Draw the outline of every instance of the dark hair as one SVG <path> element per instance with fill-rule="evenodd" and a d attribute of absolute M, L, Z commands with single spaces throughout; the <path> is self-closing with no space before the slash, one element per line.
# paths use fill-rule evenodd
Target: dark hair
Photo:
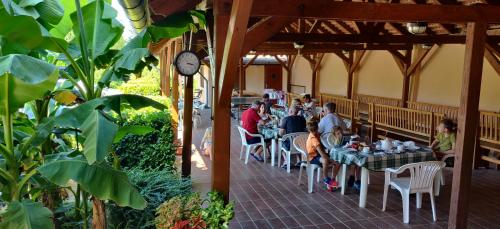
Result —
<path fill-rule="evenodd" d="M 310 132 L 317 132 L 319 128 L 318 127 L 318 123 L 315 119 L 311 119 L 311 120 L 307 122 L 307 130 Z"/>
<path fill-rule="evenodd" d="M 264 99 L 269 99 L 270 98 L 269 94 L 265 93 L 263 96 Z"/>
<path fill-rule="evenodd" d="M 256 100 L 251 104 L 254 106 L 259 106 L 263 104 L 261 101 L 257 100 Z"/>
<path fill-rule="evenodd" d="M 335 113 L 336 111 L 336 104 L 334 103 L 328 102 L 330 103 L 326 103 L 324 106 L 332 113 Z"/>
<path fill-rule="evenodd" d="M 444 128 L 451 132 L 455 132 L 456 130 L 456 126 L 455 122 L 451 119 L 447 118 L 445 118 L 441 120 L 440 123 L 443 124 Z"/>
<path fill-rule="evenodd" d="M 306 94 L 302 97 L 305 99 L 311 100 L 311 98 L 310 94 Z"/>

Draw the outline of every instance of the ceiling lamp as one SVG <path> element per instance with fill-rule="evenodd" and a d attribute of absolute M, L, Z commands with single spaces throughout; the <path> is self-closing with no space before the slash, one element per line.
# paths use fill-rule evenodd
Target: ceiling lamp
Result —
<path fill-rule="evenodd" d="M 301 42 L 294 42 L 294 48 L 297 49 L 299 57 L 301 55 L 301 51 L 304 47 L 304 44 Z"/>
<path fill-rule="evenodd" d="M 413 34 L 420 34 L 424 33 L 427 27 L 427 23 L 425 22 L 410 22 L 406 24 L 406 25 L 408 32 L 412 33 Z"/>
<path fill-rule="evenodd" d="M 424 49 L 431 49 L 433 46 L 433 44 L 421 44 L 421 47 Z"/>

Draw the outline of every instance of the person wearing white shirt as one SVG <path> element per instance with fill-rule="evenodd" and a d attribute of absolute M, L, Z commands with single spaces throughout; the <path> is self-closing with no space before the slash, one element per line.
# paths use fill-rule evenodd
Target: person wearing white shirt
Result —
<path fill-rule="evenodd" d="M 332 132 L 335 127 L 338 126 L 342 129 L 343 132 L 346 132 L 347 129 L 345 124 L 341 118 L 335 113 L 336 111 L 336 104 L 334 103 L 326 103 L 323 107 L 324 117 L 320 120 L 319 124 L 319 128 L 318 132 L 321 134 L 325 133 Z"/>

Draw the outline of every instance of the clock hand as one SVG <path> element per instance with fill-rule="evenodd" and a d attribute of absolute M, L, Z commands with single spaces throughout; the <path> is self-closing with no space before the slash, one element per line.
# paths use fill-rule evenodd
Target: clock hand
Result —
<path fill-rule="evenodd" d="M 191 63 L 187 63 L 185 64 L 193 66 L 195 64 Z"/>

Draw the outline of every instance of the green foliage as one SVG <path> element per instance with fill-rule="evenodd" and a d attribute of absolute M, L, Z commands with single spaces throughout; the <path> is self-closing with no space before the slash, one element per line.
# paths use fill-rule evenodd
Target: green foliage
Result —
<path fill-rule="evenodd" d="M 127 228 L 134 229 L 138 228 L 145 229 L 154 228 L 154 222 L 156 209 L 164 202 L 175 196 L 184 195 L 188 195 L 191 191 L 191 181 L 188 179 L 182 179 L 168 171 L 149 171 L 149 172 L 138 169 L 134 169 L 126 172 L 129 177 L 131 182 L 131 183 L 139 189 L 141 194 L 146 200 L 148 202 L 148 206 L 143 210 L 136 210 L 128 207 L 124 208 L 114 205 L 108 205 L 109 222 L 110 228 Z"/>
<path fill-rule="evenodd" d="M 145 96 L 160 96 L 160 80 L 159 73 L 154 70 L 148 71 L 144 70 L 141 75 L 141 77 L 136 77 L 131 79 L 125 83 L 118 86 L 116 88 L 125 94 L 133 94 Z"/>
<path fill-rule="evenodd" d="M 173 144 L 174 140 L 174 134 L 172 126 L 172 121 L 169 112 L 165 110 L 163 111 L 129 113 L 129 118 L 120 125 L 125 126 L 143 126 L 152 127 L 153 131 L 144 135 L 126 135 L 118 144 L 114 144 L 114 150 L 121 160 L 121 168 L 134 168 L 136 167 L 145 170 L 160 170 L 175 171 L 175 158 L 176 146 Z"/>
<path fill-rule="evenodd" d="M 208 192 L 208 207 L 203 209 L 202 214 L 203 219 L 207 226 L 207 228 L 211 229 L 228 228 L 229 221 L 234 217 L 234 203 L 225 204 L 223 198 L 222 194 L 217 192 Z"/>
<path fill-rule="evenodd" d="M 73 180 L 79 184 L 86 191 L 102 200 L 112 200 L 121 206 L 129 206 L 138 209 L 144 209 L 147 203 L 134 186 L 129 181 L 125 173 L 113 168 L 106 163 L 97 163 L 90 165 L 83 157 L 79 156 L 75 158 L 60 159 L 43 165 L 37 169 L 45 178 L 58 185 L 62 186 L 66 185 L 69 180 Z"/>
<path fill-rule="evenodd" d="M 193 193 L 189 195 L 180 195 L 173 198 L 161 204 L 157 209 L 155 221 L 156 227 L 160 229 L 165 228 L 173 228 L 179 221 L 183 221 L 185 220 L 189 221 L 191 225 L 197 223 L 200 219 L 202 209 L 201 208 L 202 201 L 200 197 L 199 193 Z"/>
<path fill-rule="evenodd" d="M 43 207 L 41 203 L 34 202 L 30 200 L 24 200 L 21 202 L 15 201 L 11 202 L 8 206 L 4 211 L 0 213 L 2 220 L 0 223 L 0 228 L 5 229 L 15 228 L 32 229 L 49 229 L 54 228 L 51 217 L 52 217 L 52 213 L 48 208 Z"/>

